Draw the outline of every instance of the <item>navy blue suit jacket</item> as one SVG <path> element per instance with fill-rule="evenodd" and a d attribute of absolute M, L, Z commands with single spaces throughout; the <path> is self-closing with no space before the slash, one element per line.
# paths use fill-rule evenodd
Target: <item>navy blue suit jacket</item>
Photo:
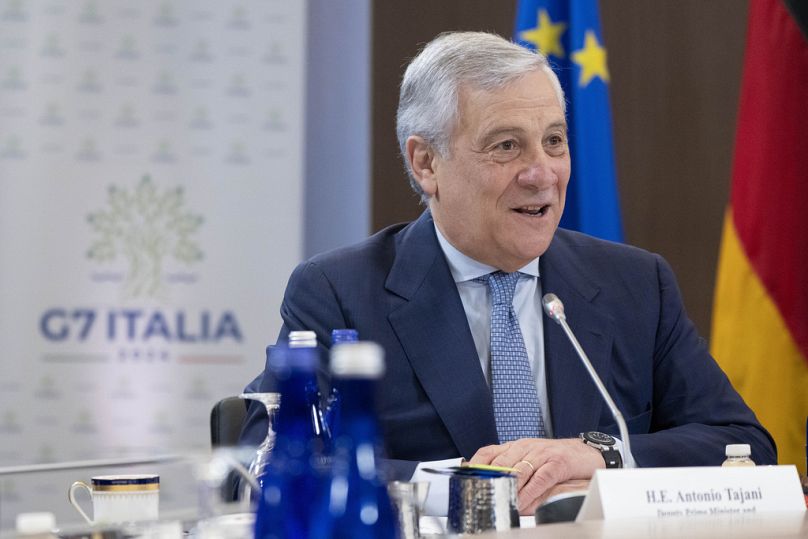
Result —
<path fill-rule="evenodd" d="M 357 328 L 361 339 L 381 343 L 386 353 L 387 372 L 379 385 L 377 404 L 388 457 L 405 461 L 425 461 L 472 455 L 482 446 L 498 443 L 490 389 L 486 383 L 455 283 L 435 235 L 432 216 L 427 210 L 416 222 L 387 228 L 357 245 L 318 255 L 297 267 L 290 278 L 281 309 L 284 324 L 280 340 L 291 330 L 315 330 L 322 347 L 328 347 L 332 328 Z M 540 262 L 542 292 L 553 292 L 564 302 L 568 321 L 627 421 L 633 454 L 640 466 L 720 465 L 727 443 L 749 443 L 757 463 L 776 462 L 774 443 L 709 354 L 706 345 L 687 316 L 671 269 L 661 257 L 633 247 L 598 240 L 582 234 L 559 229 Z M 617 426 L 559 325 L 544 317 L 544 352 L 550 415 L 556 438 L 576 437 L 581 431 L 596 430 L 617 434 Z M 266 435 L 265 413 L 254 405 L 243 430 L 242 441 L 256 444 Z M 261 374 L 247 390 L 272 390 L 273 380 Z M 408 465 L 393 475 L 407 475 L 415 465 Z"/>

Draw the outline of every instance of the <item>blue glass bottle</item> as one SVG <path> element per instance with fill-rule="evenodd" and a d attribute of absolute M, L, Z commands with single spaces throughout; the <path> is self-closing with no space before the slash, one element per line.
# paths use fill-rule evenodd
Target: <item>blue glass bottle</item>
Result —
<path fill-rule="evenodd" d="M 341 407 L 339 391 L 333 383 L 327 400 L 324 412 L 324 424 L 331 438 L 339 428 L 340 408 Z M 332 347 L 341 344 L 359 341 L 358 331 L 354 329 L 333 329 L 331 335 Z M 330 439 L 327 444 L 327 452 L 332 454 L 333 448 Z"/>
<path fill-rule="evenodd" d="M 305 392 L 309 408 L 309 414 L 312 433 L 320 439 L 321 448 L 329 448 L 330 438 L 320 406 L 321 398 L 317 382 L 316 369 L 305 376 Z M 290 331 L 287 345 L 269 345 L 266 349 L 266 370 L 274 375 L 271 365 L 274 360 L 276 366 L 282 363 L 289 348 L 312 348 L 319 359 L 319 351 L 317 344 L 316 334 L 311 331 Z M 271 417 L 268 408 L 268 436 L 259 448 L 248 470 L 255 476 L 260 487 L 263 483 L 263 475 L 268 468 L 271 457 L 271 448 L 274 444 L 275 438 L 275 413 Z M 239 497 L 243 498 L 246 491 L 250 493 L 250 499 L 255 503 L 261 492 L 252 492 L 242 484 L 242 491 Z M 259 394 L 253 397 L 264 402 L 273 393 Z M 273 354 L 280 354 L 273 360 Z M 248 393 L 243 398 L 251 398 Z M 280 391 L 276 386 L 274 391 Z"/>
<path fill-rule="evenodd" d="M 307 387 L 319 363 L 316 348 L 290 348 L 276 346 L 268 362 L 268 366 L 277 380 L 282 399 L 277 417 L 277 434 L 268 469 L 261 481 L 261 495 L 258 501 L 255 530 L 255 539 L 305 539 L 311 536 L 311 502 L 322 489 L 323 476 L 316 463 L 321 449 L 321 440 L 312 431 L 311 408 Z"/>
<path fill-rule="evenodd" d="M 324 447 L 330 447 L 330 434 L 324 416 L 322 409 L 322 400 L 317 381 L 316 373 L 316 369 L 306 378 L 306 393 L 309 405 L 312 428 L 315 435 L 321 439 Z M 304 330 L 300 331 L 290 331 L 288 338 L 289 349 L 304 348 L 314 349 L 319 355 L 316 333 L 312 331 Z"/>
<path fill-rule="evenodd" d="M 312 537 L 324 539 L 392 539 L 398 537 L 397 520 L 386 487 L 379 475 L 379 458 L 381 454 L 381 438 L 374 404 L 375 386 L 384 371 L 383 350 L 377 345 L 368 341 L 336 345 L 332 348 L 330 368 L 341 398 L 340 422 L 338 432 L 334 432 L 332 465 L 330 476 L 318 499 L 313 512 Z"/>

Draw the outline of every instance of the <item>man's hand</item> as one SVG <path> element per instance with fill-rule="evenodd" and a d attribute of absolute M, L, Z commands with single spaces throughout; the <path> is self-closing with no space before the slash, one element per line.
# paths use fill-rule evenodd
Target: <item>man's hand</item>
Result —
<path fill-rule="evenodd" d="M 486 446 L 478 450 L 469 462 L 473 464 L 487 464 L 514 468 L 517 472 L 518 482 L 519 510 L 521 515 L 532 515 L 537 507 L 549 494 L 552 487 L 570 480 L 583 479 L 590 479 L 597 468 L 605 468 L 604 459 L 598 450 L 583 443 L 578 439 L 541 439 L 525 438 L 499 445 Z"/>

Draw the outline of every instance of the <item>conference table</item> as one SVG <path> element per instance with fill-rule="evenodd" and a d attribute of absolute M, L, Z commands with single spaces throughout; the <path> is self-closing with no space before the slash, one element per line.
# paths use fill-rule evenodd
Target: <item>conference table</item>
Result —
<path fill-rule="evenodd" d="M 527 539 L 531 538 L 552 539 L 613 539 L 652 538 L 657 539 L 680 538 L 697 539 L 730 538 L 735 539 L 758 538 L 808 538 L 808 512 L 744 516 L 740 518 L 731 516 L 695 518 L 600 520 L 551 524 L 544 524 L 538 527 L 517 529 L 501 532 L 489 532 L 475 536 L 481 539 Z"/>
<path fill-rule="evenodd" d="M 534 525 L 531 517 L 522 517 L 522 528 L 479 534 L 474 537 L 487 538 L 657 538 L 661 539 L 686 537 L 692 539 L 721 537 L 744 538 L 808 538 L 808 511 L 784 512 L 688 517 L 614 519 Z M 196 461 L 188 455 L 171 455 L 140 460 L 131 458 L 118 461 L 103 461 L 48 464 L 1 469 L 0 478 L 18 477 L 18 484 L 30 488 L 34 488 L 39 502 L 33 507 L 15 507 L 7 497 L 0 496 L 0 515 L 7 521 L 5 527 L 0 526 L 0 538 L 13 537 L 13 521 L 8 513 L 46 509 L 54 510 L 59 524 L 77 523 L 78 514 L 66 501 L 65 493 L 72 480 L 90 477 L 98 466 L 117 468 L 123 465 L 141 464 L 145 470 L 133 465 L 133 471 L 159 472 L 161 479 L 161 521 L 182 522 L 185 530 L 198 512 L 195 506 L 198 489 L 198 480 L 188 466 Z M 441 534 L 424 537 L 451 537 L 451 535 Z M 36 489 L 39 480 L 45 489 Z M 206 460 L 201 454 L 197 460 Z M 53 501 L 46 495 L 53 494 Z"/>

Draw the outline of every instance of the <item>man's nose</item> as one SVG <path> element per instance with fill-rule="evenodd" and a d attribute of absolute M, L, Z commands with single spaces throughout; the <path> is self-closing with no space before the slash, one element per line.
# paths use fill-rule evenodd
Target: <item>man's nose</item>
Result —
<path fill-rule="evenodd" d="M 551 158 L 543 151 L 542 147 L 528 154 L 524 167 L 517 176 L 517 182 L 522 186 L 536 188 L 544 188 L 557 182 L 557 176 L 551 165 Z"/>

